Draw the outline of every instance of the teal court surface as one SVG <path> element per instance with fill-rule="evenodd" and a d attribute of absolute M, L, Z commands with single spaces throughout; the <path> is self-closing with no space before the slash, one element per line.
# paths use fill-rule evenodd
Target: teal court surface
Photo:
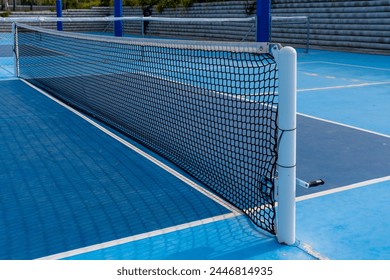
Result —
<path fill-rule="evenodd" d="M 275 237 L 260 230 L 244 215 L 163 159 L 121 135 L 74 110 L 24 81 L 15 77 L 12 63 L 4 59 L 13 54 L 3 52 L 0 74 L 0 132 L 1 162 L 0 167 L 0 260 L 28 259 L 82 259 L 175 260 L 223 260 L 227 259 L 300 260 L 328 259 L 337 260 L 390 260 L 390 254 L 390 145 L 390 56 L 311 50 L 307 53 L 298 50 L 298 118 L 297 141 L 297 177 L 307 181 L 321 179 L 325 181 L 324 185 L 308 189 L 297 186 L 297 222 L 296 243 L 292 246 L 280 245 Z"/>

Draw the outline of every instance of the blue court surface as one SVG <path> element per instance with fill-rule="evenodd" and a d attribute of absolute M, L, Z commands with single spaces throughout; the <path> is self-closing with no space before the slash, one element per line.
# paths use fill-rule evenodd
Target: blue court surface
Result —
<path fill-rule="evenodd" d="M 13 65 L 5 62 L 0 66 L 0 131 L 0 259 L 118 259 L 141 260 L 179 259 L 222 260 L 228 259 L 303 260 L 325 259 L 344 260 L 390 260 L 390 116 L 390 56 L 372 55 L 312 50 L 298 52 L 298 92 L 297 177 L 307 181 L 323 178 L 325 185 L 307 189 L 297 186 L 297 240 L 294 246 L 279 245 L 275 237 L 257 229 L 247 217 L 183 174 L 168 162 L 121 135 L 83 116 L 13 76 Z"/>

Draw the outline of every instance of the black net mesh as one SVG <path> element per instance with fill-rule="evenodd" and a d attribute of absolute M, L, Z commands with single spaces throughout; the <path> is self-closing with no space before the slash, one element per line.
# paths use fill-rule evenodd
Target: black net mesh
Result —
<path fill-rule="evenodd" d="M 275 218 L 274 179 L 276 170 L 277 146 L 277 68 L 274 58 L 269 54 L 256 51 L 257 47 L 247 48 L 225 45 L 219 47 L 214 43 L 204 43 L 187 41 L 177 42 L 152 40 L 144 41 L 111 37 L 80 35 L 46 30 L 19 25 L 15 34 L 17 64 L 19 76 L 84 112 L 111 126 L 167 159 L 247 214 L 257 226 L 275 234 Z"/>

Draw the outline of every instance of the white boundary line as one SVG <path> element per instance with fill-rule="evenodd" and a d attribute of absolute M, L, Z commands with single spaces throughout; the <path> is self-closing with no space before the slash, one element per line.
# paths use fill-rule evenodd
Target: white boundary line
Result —
<path fill-rule="evenodd" d="M 117 135 L 107 129 L 88 117 L 69 106 L 28 82 L 22 79 L 20 80 L 25 83 L 40 93 L 62 106 L 86 121 L 100 130 L 106 134 L 132 150 L 155 164 L 177 178 L 190 186 L 222 206 L 233 212 L 242 214 L 242 211 L 220 198 L 218 196 L 207 190 L 198 184 L 157 159 L 133 145 Z"/>
<path fill-rule="evenodd" d="M 116 140 L 152 162 L 180 180 L 187 184 L 201 193 L 232 212 L 227 214 L 196 221 L 175 226 L 150 232 L 121 239 L 82 248 L 63 253 L 52 255 L 40 259 L 56 259 L 63 258 L 75 255 L 109 247 L 126 243 L 150 237 L 164 234 L 175 231 L 189 228 L 209 223 L 231 218 L 237 216 L 242 215 L 242 211 L 233 206 L 194 182 L 155 158 L 140 149 L 126 141 L 89 118 L 76 110 L 53 97 L 25 80 L 20 80 L 36 90 L 40 93 L 62 106 L 86 121 Z"/>
<path fill-rule="evenodd" d="M 350 64 L 345 63 L 331 62 L 318 60 L 316 61 L 310 61 L 298 62 L 299 65 L 312 64 L 321 64 L 319 63 L 326 64 L 335 65 L 352 67 L 359 68 L 369 69 L 374 70 L 386 71 L 390 71 L 390 68 L 385 68 L 366 66 L 362 65 Z"/>
<path fill-rule="evenodd" d="M 230 213 L 183 224 L 162 229 L 150 232 L 128 237 L 116 240 L 94 245 L 78 249 L 41 258 L 42 260 L 57 259 L 68 257 L 114 246 L 130 242 L 164 234 L 176 231 L 190 228 L 206 224 L 231 218 L 237 216 L 242 215 L 242 211 L 233 206 L 181 174 L 145 152 L 126 141 L 89 118 L 76 110 L 53 97 L 30 83 L 22 79 L 19 79 L 42 94 L 70 111 L 94 126 L 111 137 L 162 168 L 169 173 L 190 186 L 217 203 L 231 211 Z"/>
<path fill-rule="evenodd" d="M 299 248 L 310 255 L 319 260 L 329 260 L 329 258 L 320 254 L 320 253 L 315 250 L 308 244 L 304 243 L 300 243 L 297 247 Z"/>
<path fill-rule="evenodd" d="M 301 113 L 297 113 L 297 115 L 303 116 L 309 118 L 325 122 L 341 126 L 356 130 L 372 134 L 383 137 L 390 138 L 390 135 L 388 135 L 365 129 L 341 123 L 329 120 L 324 119 Z"/>
<path fill-rule="evenodd" d="M 342 187 L 340 187 L 333 189 L 304 196 L 298 197 L 297 196 L 296 201 L 301 201 L 330 194 L 348 190 L 373 184 L 382 182 L 390 180 L 390 176 L 385 176 L 385 177 L 369 180 L 349 185 Z M 371 134 L 387 138 L 390 138 L 390 135 L 383 134 L 368 130 L 336 122 L 316 117 L 300 113 L 297 113 L 297 114 L 305 117 L 310 118 L 329 123 L 341 126 Z"/>
<path fill-rule="evenodd" d="M 321 197 L 327 195 L 345 191 L 361 187 L 363 187 L 374 184 L 383 182 L 390 181 L 390 176 L 385 176 L 385 177 L 373 179 L 353 184 L 342 187 L 340 187 L 333 189 L 328 190 L 307 195 L 299 197 L 296 198 L 296 201 L 302 201 L 314 198 Z"/>
<path fill-rule="evenodd" d="M 19 80 L 16 78 L 11 77 L 9 78 L 0 78 L 0 82 L 5 81 Z"/>
<path fill-rule="evenodd" d="M 331 62 L 323 61 L 319 61 L 315 63 L 320 63 L 334 65 L 345 66 L 359 68 L 375 70 L 386 71 L 390 71 L 390 69 L 388 68 L 383 68 L 375 67 L 360 65 L 351 64 L 343 63 Z"/>
<path fill-rule="evenodd" d="M 298 92 L 319 91 L 324 90 L 341 89 L 346 88 L 363 87 L 368 86 L 383 85 L 390 84 L 390 81 L 382 81 L 380 82 L 368 82 L 357 84 L 334 86 L 318 88 L 297 89 L 297 93 Z M 309 62 L 302 62 L 297 64 L 317 64 L 319 63 L 331 65 L 335 65 L 351 67 L 358 68 L 374 70 L 385 71 L 390 71 L 390 69 L 386 68 L 373 67 L 367 66 L 350 64 L 333 62 L 319 61 L 313 61 Z"/>
<path fill-rule="evenodd" d="M 131 242 L 149 238 L 170 233 L 177 231 L 191 228 L 202 225 L 224 220 L 235 217 L 240 215 L 239 213 L 235 213 L 231 213 L 217 216 L 179 225 L 166 228 L 149 232 L 136 235 L 124 238 L 102 243 L 81 248 L 61 253 L 39 258 L 36 260 L 54 260 L 61 259 L 73 256 L 103 249 L 120 245 Z"/>
<path fill-rule="evenodd" d="M 297 89 L 297 92 L 301 92 L 318 91 L 324 90 L 341 89 L 348 88 L 363 87 L 370 86 L 383 85 L 390 84 L 390 81 L 385 81 L 383 82 L 364 83 L 357 84 L 353 84 L 336 86 L 325 87 L 315 88 Z"/>

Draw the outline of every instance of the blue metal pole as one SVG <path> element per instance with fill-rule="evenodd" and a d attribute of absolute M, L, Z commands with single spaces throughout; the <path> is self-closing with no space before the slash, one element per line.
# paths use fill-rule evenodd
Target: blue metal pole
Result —
<path fill-rule="evenodd" d="M 56 0 L 56 14 L 58 18 L 62 17 L 62 0 Z M 63 22 L 61 21 L 57 21 L 57 29 L 58 31 L 62 31 L 63 29 Z"/>
<path fill-rule="evenodd" d="M 256 41 L 259 42 L 270 42 L 271 20 L 271 0 L 257 0 L 256 16 L 257 18 L 256 23 L 257 21 L 256 34 Z"/>
<path fill-rule="evenodd" d="M 117 17 L 121 17 L 123 16 L 122 1 L 123 0 L 114 0 L 114 16 Z M 114 24 L 114 32 L 115 36 L 120 37 L 122 37 L 123 33 L 122 26 L 122 22 L 121 20 L 119 21 L 115 21 Z"/>

